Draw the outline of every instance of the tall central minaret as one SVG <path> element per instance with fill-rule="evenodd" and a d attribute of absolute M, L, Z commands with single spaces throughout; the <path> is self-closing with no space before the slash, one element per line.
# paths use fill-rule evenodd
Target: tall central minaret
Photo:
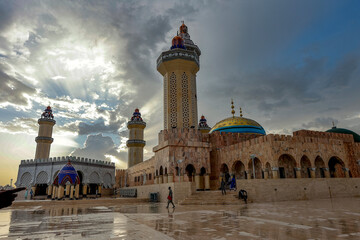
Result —
<path fill-rule="evenodd" d="M 38 118 L 39 129 L 38 136 L 34 139 L 37 143 L 35 158 L 36 159 L 45 159 L 49 158 L 51 144 L 53 141 L 52 135 L 53 127 L 56 123 L 56 122 L 53 118 L 52 110 L 50 106 L 48 106 L 44 111 L 39 120 Z"/>
<path fill-rule="evenodd" d="M 197 104 L 196 81 L 196 74 L 199 70 L 200 66 L 199 59 L 201 52 L 197 45 L 193 43 L 188 32 L 187 26 L 183 23 L 180 27 L 180 34 L 179 34 L 173 38 L 170 50 L 161 53 L 161 54 L 157 60 L 157 69 L 162 75 L 164 79 L 164 129 L 179 128 L 197 128 Z"/>

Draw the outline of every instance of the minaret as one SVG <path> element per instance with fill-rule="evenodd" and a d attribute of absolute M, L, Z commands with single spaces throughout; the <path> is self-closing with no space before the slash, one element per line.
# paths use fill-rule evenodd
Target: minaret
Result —
<path fill-rule="evenodd" d="M 49 158 L 51 144 L 53 141 L 52 135 L 53 127 L 56 123 L 53 116 L 51 107 L 49 105 L 44 111 L 39 120 L 38 118 L 39 129 L 38 136 L 34 139 L 37 143 L 35 158 L 36 159 L 45 159 Z"/>
<path fill-rule="evenodd" d="M 140 111 L 136 108 L 131 119 L 127 124 L 127 128 L 129 129 L 129 140 L 127 141 L 128 153 L 128 168 L 129 168 L 139 163 L 143 162 L 143 149 L 146 143 L 143 139 L 144 139 L 144 130 L 146 126 L 146 123 L 142 120 Z"/>
<path fill-rule="evenodd" d="M 199 57 L 201 54 L 200 49 L 192 41 L 188 32 L 187 26 L 183 23 L 180 27 L 180 34 L 173 38 L 170 50 L 161 53 L 161 54 L 157 60 L 157 70 L 162 74 L 164 81 L 164 129 L 179 128 L 197 128 L 197 104 L 196 81 L 196 74 L 200 69 Z"/>

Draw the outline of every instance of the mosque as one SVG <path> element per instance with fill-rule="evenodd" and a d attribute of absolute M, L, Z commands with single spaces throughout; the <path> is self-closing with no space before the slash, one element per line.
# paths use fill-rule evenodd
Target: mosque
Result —
<path fill-rule="evenodd" d="M 186 192 L 189 188 L 200 191 L 219 189 L 220 179 L 234 176 L 239 184 L 254 179 L 266 180 L 266 183 L 273 182 L 277 179 L 295 179 L 302 184 L 301 179 L 360 178 L 360 136 L 350 130 L 334 127 L 326 132 L 303 130 L 293 132 L 292 136 L 267 134 L 265 130 L 257 121 L 243 116 L 241 108 L 238 117 L 231 101 L 231 116 L 217 122 L 213 127 L 208 126 L 205 116 L 198 117 L 196 75 L 200 68 L 200 49 L 190 38 L 187 26 L 183 23 L 178 34 L 173 39 L 170 49 L 161 53 L 157 60 L 157 70 L 163 77 L 163 99 L 164 127 L 158 135 L 158 145 L 153 148 L 154 155 L 149 159 L 143 160 L 143 149 L 146 144 L 144 137 L 145 122 L 141 115 L 140 110 L 136 108 L 127 126 L 129 130 L 128 149 L 128 168 L 115 170 L 115 164 L 110 162 L 71 156 L 65 157 L 49 158 L 53 127 L 56 123 L 51 107 L 47 107 L 39 120 L 39 133 L 35 140 L 37 144 L 35 158 L 30 160 L 22 160 L 19 168 L 16 187 L 24 186 L 32 190 L 35 196 L 54 199 L 77 199 L 90 196 L 95 197 L 113 194 L 113 187 L 123 189 L 144 187 L 141 194 L 147 198 L 150 191 L 167 190 L 167 186 L 176 184 L 183 186 L 182 191 Z"/>
<path fill-rule="evenodd" d="M 53 128 L 56 123 L 50 106 L 48 106 L 38 120 L 39 128 L 38 136 L 35 139 L 37 145 L 34 159 L 26 160 L 21 160 L 19 167 L 17 180 L 14 184 L 18 187 L 26 187 L 28 192 L 32 192 L 33 196 L 38 199 L 42 199 L 46 198 L 59 200 L 64 199 L 77 199 L 85 197 L 101 197 L 102 194 L 108 195 L 113 193 L 112 189 L 115 183 L 115 164 L 110 162 L 72 156 L 62 157 L 50 157 L 50 148 L 53 141 L 52 134 Z"/>
<path fill-rule="evenodd" d="M 191 39 L 187 27 L 184 23 L 180 26 L 179 33 L 173 39 L 170 49 L 161 53 L 157 60 L 157 70 L 163 77 L 163 97 L 164 129 L 158 134 L 158 145 L 153 148 L 154 156 L 143 162 L 143 148 L 146 144 L 143 132 L 146 124 L 141 117 L 140 112 L 137 108 L 128 124 L 129 133 L 128 148 L 128 170 L 117 170 L 116 187 L 131 187 L 181 182 L 193 182 L 197 190 L 209 190 L 218 189 L 221 177 L 235 176 L 238 181 L 249 179 L 318 178 L 360 178 L 360 136 L 349 130 L 334 127 L 326 132 L 303 130 L 293 132 L 292 136 L 266 134 L 265 130 L 257 121 L 243 116 L 241 107 L 239 117 L 235 115 L 233 102 L 231 102 L 231 115 L 215 124 L 211 129 L 203 115 L 198 122 L 196 74 L 199 70 L 201 50 Z"/>

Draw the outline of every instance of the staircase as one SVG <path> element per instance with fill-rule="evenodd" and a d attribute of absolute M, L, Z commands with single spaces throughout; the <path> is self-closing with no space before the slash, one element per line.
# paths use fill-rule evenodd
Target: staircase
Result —
<path fill-rule="evenodd" d="M 237 205 L 242 204 L 245 202 L 242 200 L 238 199 L 238 190 L 237 192 L 231 191 L 226 191 L 227 195 L 222 195 L 221 191 L 216 190 L 218 191 L 199 191 L 188 197 L 179 203 L 181 205 Z"/>

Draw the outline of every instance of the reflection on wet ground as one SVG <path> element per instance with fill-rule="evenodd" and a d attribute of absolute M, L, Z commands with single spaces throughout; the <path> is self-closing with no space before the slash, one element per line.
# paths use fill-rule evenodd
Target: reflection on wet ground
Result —
<path fill-rule="evenodd" d="M 135 205 L 107 206 L 96 205 L 83 207 L 79 204 L 72 206 L 61 206 L 61 202 L 46 207 L 36 206 L 13 209 L 9 208 L 0 210 L 0 238 L 19 239 L 44 239 L 48 238 L 75 239 L 81 238 L 100 239 L 240 239 L 360 239 L 360 198 L 345 198 L 341 199 L 268 203 L 231 206 L 177 206 L 169 211 L 165 208 L 165 204 L 157 204 L 143 203 Z"/>

